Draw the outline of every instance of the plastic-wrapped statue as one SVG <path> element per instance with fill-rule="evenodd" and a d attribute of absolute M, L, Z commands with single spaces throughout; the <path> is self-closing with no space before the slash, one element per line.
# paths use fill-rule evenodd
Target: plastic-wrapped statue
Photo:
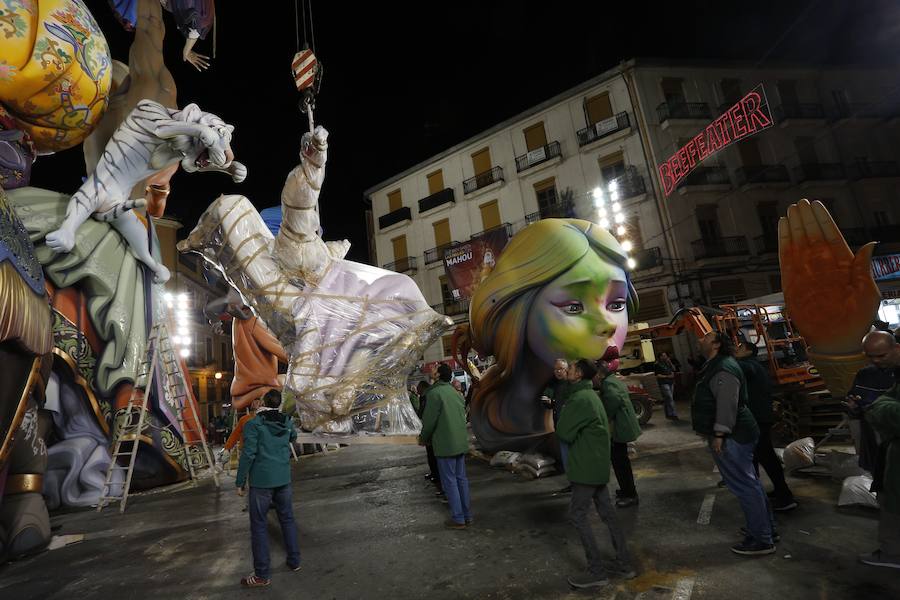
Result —
<path fill-rule="evenodd" d="M 59 228 L 46 236 L 47 246 L 58 252 L 69 252 L 74 247 L 76 230 L 90 217 L 109 222 L 125 238 L 135 256 L 152 270 L 157 284 L 169 279 L 168 270 L 151 256 L 146 240 L 146 229 L 131 209 L 144 203 L 143 199 L 133 200 L 129 197 L 135 185 L 155 173 L 178 163 L 185 172 L 210 171 L 228 172 L 237 183 L 246 177 L 246 168 L 234 159 L 230 144 L 233 128 L 215 115 L 201 111 L 197 105 L 191 104 L 180 111 L 174 111 L 152 101 L 146 100 L 140 102 L 114 133 L 96 167 L 70 200 L 65 220 Z"/>
<path fill-rule="evenodd" d="M 613 236 L 596 224 L 578 219 L 545 219 L 530 225 L 514 236 L 496 262 L 496 266 L 474 293 L 470 307 L 470 334 L 473 347 L 483 356 L 493 355 L 498 363 L 484 373 L 472 399 L 471 418 L 474 433 L 483 449 L 490 452 L 503 449 L 524 450 L 538 446 L 552 429 L 548 413 L 536 400 L 551 377 L 555 359 L 562 358 L 608 359 L 614 369 L 618 367 L 618 353 L 626 336 L 629 310 L 635 310 L 637 297 L 626 268 L 626 256 Z"/>
<path fill-rule="evenodd" d="M 880 295 L 872 275 L 871 261 L 876 242 L 865 244 L 854 256 L 828 211 L 821 202 L 804 200 L 788 208 L 787 216 L 779 219 L 779 253 L 785 302 L 791 318 L 810 346 L 810 359 L 820 373 L 833 397 L 843 397 L 849 389 L 856 373 L 867 361 L 861 350 L 860 341 L 876 318 Z"/>
<path fill-rule="evenodd" d="M 231 284 L 240 292 L 282 344 L 290 360 L 284 386 L 286 404 L 294 404 L 304 429 L 329 433 L 373 432 L 390 433 L 415 433 L 420 425 L 406 394 L 406 377 L 425 348 L 453 323 L 431 309 L 413 281 L 405 275 L 342 259 L 349 247 L 349 242 L 324 242 L 319 235 L 318 201 L 327 155 L 327 132 L 320 127 L 302 137 L 301 163 L 290 172 L 282 192 L 282 225 L 274 237 L 250 201 L 241 195 L 222 196 L 211 204 L 187 239 L 179 244 L 179 251 L 195 251 L 224 274 Z"/>

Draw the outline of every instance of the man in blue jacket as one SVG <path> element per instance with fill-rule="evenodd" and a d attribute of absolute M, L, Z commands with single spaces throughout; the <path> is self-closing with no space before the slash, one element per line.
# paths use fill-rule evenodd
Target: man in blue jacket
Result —
<path fill-rule="evenodd" d="M 297 531 L 292 509 L 290 460 L 291 456 L 290 444 L 297 438 L 290 416 L 280 413 L 281 391 L 271 390 L 263 397 L 264 405 L 258 409 L 256 416 L 244 425 L 243 446 L 236 478 L 237 494 L 243 497 L 248 479 L 250 485 L 249 510 L 254 573 L 241 579 L 241 584 L 246 587 L 261 587 L 270 585 L 270 560 L 267 527 L 267 514 L 270 507 L 274 505 L 281 527 L 287 556 L 287 567 L 294 571 L 300 569 L 300 555 Z"/>

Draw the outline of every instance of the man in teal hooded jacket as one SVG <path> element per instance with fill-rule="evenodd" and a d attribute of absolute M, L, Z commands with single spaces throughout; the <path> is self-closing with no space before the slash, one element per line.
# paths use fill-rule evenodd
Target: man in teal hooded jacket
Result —
<path fill-rule="evenodd" d="M 244 425 L 243 446 L 236 477 L 236 484 L 239 496 L 243 496 L 249 478 L 249 510 L 254 573 L 241 579 L 241 585 L 248 587 L 260 587 L 270 585 L 270 560 L 267 527 L 267 514 L 270 507 L 274 505 L 282 531 L 287 557 L 286 564 L 291 570 L 296 571 L 300 569 L 300 554 L 297 531 L 292 508 L 291 473 L 290 468 L 291 452 L 290 445 L 296 438 L 296 432 L 289 416 L 280 412 L 281 391 L 271 390 L 264 397 L 264 405 L 258 409 L 256 416 Z"/>

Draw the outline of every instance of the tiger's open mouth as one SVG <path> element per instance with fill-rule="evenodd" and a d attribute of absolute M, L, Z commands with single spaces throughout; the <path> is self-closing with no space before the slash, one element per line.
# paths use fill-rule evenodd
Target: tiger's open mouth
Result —
<path fill-rule="evenodd" d="M 210 163 L 209 152 L 206 148 L 198 157 L 195 161 L 194 165 L 199 168 L 203 168 L 207 167 Z"/>

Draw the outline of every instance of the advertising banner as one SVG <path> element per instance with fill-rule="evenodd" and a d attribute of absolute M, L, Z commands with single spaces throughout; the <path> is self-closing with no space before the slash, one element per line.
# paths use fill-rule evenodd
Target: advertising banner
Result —
<path fill-rule="evenodd" d="M 493 269 L 497 259 L 509 240 L 508 227 L 505 225 L 485 232 L 465 243 L 448 248 L 444 252 L 444 264 L 448 285 L 455 300 L 469 299 L 477 287 Z"/>

